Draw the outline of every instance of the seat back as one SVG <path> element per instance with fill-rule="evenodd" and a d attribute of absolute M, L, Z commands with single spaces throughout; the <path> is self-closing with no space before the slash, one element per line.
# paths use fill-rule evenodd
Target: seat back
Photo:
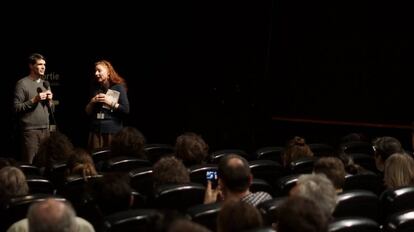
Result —
<path fill-rule="evenodd" d="M 250 191 L 253 192 L 266 192 L 272 196 L 275 196 L 275 191 L 272 185 L 271 185 L 266 181 L 262 179 L 254 178 L 250 186 Z"/>
<path fill-rule="evenodd" d="M 204 200 L 205 188 L 202 184 L 196 183 L 190 183 L 186 184 L 177 184 L 160 186 L 155 192 L 154 197 L 154 206 L 159 209 L 174 209 L 183 212 L 188 208 L 195 205 L 202 204 Z"/>
<path fill-rule="evenodd" d="M 380 194 L 383 188 L 382 180 L 381 180 L 380 176 L 372 172 L 363 172 L 365 173 L 353 174 L 355 175 L 349 174 L 345 175 L 345 180 L 343 189 L 346 190 L 353 190 L 360 189 L 367 190 L 373 192 L 378 195 Z"/>
<path fill-rule="evenodd" d="M 128 172 L 134 169 L 140 168 L 143 167 L 148 167 L 152 166 L 150 162 L 148 160 L 127 156 L 118 156 L 108 159 L 105 163 L 104 167 L 105 166 L 104 170 L 106 171 L 113 172 Z"/>
<path fill-rule="evenodd" d="M 389 216 L 393 214 L 398 212 L 402 212 L 408 210 L 414 210 L 414 187 L 402 187 L 395 189 L 386 190 L 379 196 L 381 207 L 381 213 L 382 219 L 386 219 Z"/>
<path fill-rule="evenodd" d="M 103 226 L 102 231 L 105 232 L 125 232 L 148 231 L 155 231 L 157 222 L 159 221 L 162 216 L 158 210 L 152 209 L 137 209 L 133 210 L 129 210 L 115 213 L 108 216 L 104 218 Z"/>
<path fill-rule="evenodd" d="M 261 214 L 264 220 L 265 225 L 270 226 L 275 222 L 277 221 L 277 211 L 280 206 L 287 198 L 288 197 L 277 197 L 270 200 L 265 201 L 258 204 L 257 207 Z"/>
<path fill-rule="evenodd" d="M 294 174 L 286 176 L 280 178 L 276 181 L 275 190 L 275 195 L 278 197 L 286 196 L 289 195 L 290 190 L 295 186 L 297 182 L 299 177 L 302 174 Z"/>
<path fill-rule="evenodd" d="M 274 146 L 270 147 L 263 147 L 255 151 L 255 153 L 256 159 L 261 160 L 271 160 L 279 163 L 280 165 L 282 162 L 282 156 L 284 151 L 284 147 Z"/>
<path fill-rule="evenodd" d="M 147 156 L 147 157 L 152 164 L 155 164 L 160 158 L 164 156 L 173 154 L 175 151 L 174 146 L 173 146 L 169 144 L 147 144 L 144 146 L 144 150 Z"/>
<path fill-rule="evenodd" d="M 308 145 L 310 149 L 311 149 L 314 154 L 315 158 L 316 157 L 333 156 L 335 153 L 335 151 L 334 147 L 328 144 L 324 143 L 309 143 Z"/>
<path fill-rule="evenodd" d="M 374 151 L 371 143 L 370 142 L 362 141 L 350 141 L 352 142 L 341 143 L 339 147 L 341 151 L 348 154 L 355 153 L 364 153 L 369 155 L 373 155 L 374 153 Z"/>
<path fill-rule="evenodd" d="M 53 164 L 51 168 L 45 170 L 44 176 L 52 182 L 56 188 L 58 188 L 62 186 L 64 182 L 66 173 L 67 166 L 66 162 L 61 162 L 59 163 Z"/>
<path fill-rule="evenodd" d="M 221 149 L 223 150 L 218 150 L 211 153 L 210 156 L 210 163 L 217 164 L 218 164 L 221 158 L 227 155 L 232 154 L 236 154 L 243 157 L 247 160 L 250 160 L 250 157 L 248 153 L 241 149 Z"/>
<path fill-rule="evenodd" d="M 328 231 L 331 232 L 379 232 L 381 231 L 380 226 L 377 222 L 373 220 L 368 218 L 354 217 L 348 217 L 346 218 L 342 218 L 334 219 L 328 226 Z"/>
<path fill-rule="evenodd" d="M 337 205 L 333 213 L 333 217 L 337 218 L 344 217 L 362 217 L 369 218 L 378 222 L 379 218 L 380 207 L 379 200 L 378 196 L 374 193 L 369 191 L 363 190 L 352 190 L 346 191 L 338 194 L 337 199 Z"/>
<path fill-rule="evenodd" d="M 289 165 L 289 172 L 292 174 L 304 174 L 311 173 L 313 170 L 314 162 L 315 162 L 317 158 L 315 157 L 303 157 L 299 159 L 291 162 Z"/>
<path fill-rule="evenodd" d="M 100 149 L 91 153 L 92 158 L 95 164 L 97 164 L 105 161 L 111 157 L 111 150 L 108 148 L 102 148 L 104 149 Z"/>
<path fill-rule="evenodd" d="M 348 155 L 351 157 L 355 164 L 357 164 L 370 171 L 375 172 L 377 171 L 377 167 L 376 167 L 374 155 L 365 153 L 349 153 Z"/>
<path fill-rule="evenodd" d="M 216 164 L 203 164 L 201 165 L 194 165 L 190 167 L 189 168 L 189 173 L 191 181 L 195 183 L 199 183 L 204 185 L 205 187 L 207 183 L 206 176 L 206 172 L 209 171 L 217 171 L 218 168 Z"/>
<path fill-rule="evenodd" d="M 130 181 L 131 187 L 135 190 L 148 197 L 152 196 L 153 194 L 153 168 L 151 167 L 143 167 L 145 168 L 141 168 L 135 169 L 129 172 Z"/>
<path fill-rule="evenodd" d="M 41 176 L 28 175 L 26 178 L 26 181 L 28 185 L 30 194 L 42 193 L 47 194 L 54 194 L 55 192 L 55 188 L 52 182 L 49 180 Z"/>
<path fill-rule="evenodd" d="M 217 218 L 218 214 L 220 211 L 221 207 L 221 203 L 212 203 L 208 204 L 203 204 L 195 205 L 190 207 L 186 210 L 186 214 L 190 217 L 191 220 L 204 226 L 208 228 L 212 231 L 215 231 L 217 228 Z"/>
<path fill-rule="evenodd" d="M 26 176 L 32 175 L 33 176 L 40 176 L 41 174 L 41 170 L 36 166 L 31 164 L 25 163 L 19 163 L 17 167 L 22 170 L 22 171 L 25 175 Z"/>
<path fill-rule="evenodd" d="M 404 211 L 396 213 L 391 215 L 384 221 L 383 225 L 383 231 L 386 232 L 410 232 L 414 231 L 414 210 L 407 210 L 409 211 Z"/>
<path fill-rule="evenodd" d="M 254 178 L 262 179 L 268 182 L 269 184 L 274 185 L 275 181 L 280 178 L 286 175 L 286 172 L 283 166 L 276 162 L 271 160 L 255 160 L 249 162 L 249 166 L 252 174 Z"/>

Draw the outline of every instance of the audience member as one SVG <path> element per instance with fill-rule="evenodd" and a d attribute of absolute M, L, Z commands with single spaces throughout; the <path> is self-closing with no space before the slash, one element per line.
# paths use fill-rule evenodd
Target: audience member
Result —
<path fill-rule="evenodd" d="M 293 139 L 289 140 L 284 150 L 282 157 L 283 161 L 283 166 L 287 168 L 290 164 L 290 163 L 304 157 L 313 157 L 314 155 L 310 148 L 306 143 L 304 138 L 296 136 Z"/>
<path fill-rule="evenodd" d="M 328 177 L 328 178 L 333 184 L 337 192 L 338 193 L 343 191 L 343 188 L 345 180 L 345 176 L 346 174 L 344 166 L 341 160 L 335 157 L 320 157 L 314 164 L 313 172 L 317 174 L 323 174 Z"/>
<path fill-rule="evenodd" d="M 163 185 L 172 184 L 181 184 L 190 183 L 190 179 L 189 172 L 182 162 L 173 156 L 170 157 L 163 157 L 153 165 L 153 178 L 154 190 Z"/>
<path fill-rule="evenodd" d="M 170 227 L 169 226 L 168 232 L 181 232 L 185 231 L 190 232 L 211 232 L 210 230 L 203 226 L 197 223 L 193 222 L 189 220 L 183 219 L 179 219 L 175 221 L 174 221 Z"/>
<path fill-rule="evenodd" d="M 144 149 L 145 143 L 146 145 L 146 140 L 143 134 L 137 129 L 133 127 L 125 126 L 112 137 L 110 148 L 112 157 L 119 156 L 132 156 L 141 159 L 147 159 Z"/>
<path fill-rule="evenodd" d="M 338 157 L 342 162 L 344 166 L 346 173 L 354 175 L 364 173 L 369 171 L 365 169 L 365 168 L 355 163 L 353 159 L 350 155 L 343 152 L 341 152 Z"/>
<path fill-rule="evenodd" d="M 251 230 L 263 227 L 263 220 L 261 215 L 258 209 L 249 203 L 237 200 L 227 200 L 223 205 L 218 215 L 217 220 L 217 232 L 237 232 Z"/>
<path fill-rule="evenodd" d="M 43 201 L 34 203 L 30 206 L 27 214 L 27 218 L 19 221 L 13 224 L 7 231 L 8 232 L 70 232 L 93 232 L 95 231 L 92 225 L 87 221 L 79 217 L 77 217 L 75 212 L 71 205 L 67 202 L 60 201 L 50 198 Z"/>
<path fill-rule="evenodd" d="M 67 169 L 66 176 L 78 175 L 83 177 L 86 181 L 86 178 L 90 176 L 94 176 L 98 174 L 95 168 L 95 166 L 93 160 L 91 156 L 85 149 L 81 148 L 75 148 L 73 153 L 70 156 L 67 162 L 67 166 L 66 167 Z"/>
<path fill-rule="evenodd" d="M 291 196 L 284 201 L 279 207 L 277 213 L 277 221 L 273 225 L 274 229 L 278 232 L 328 232 L 328 227 L 329 221 L 322 209 L 321 209 L 317 203 L 307 198 L 299 196 Z"/>
<path fill-rule="evenodd" d="M 37 166 L 44 169 L 44 168 L 49 169 L 55 164 L 62 162 L 66 162 L 69 158 L 72 153 L 73 153 L 74 147 L 72 143 L 68 137 L 64 134 L 58 131 L 56 131 L 50 135 L 47 139 L 43 140 L 40 145 L 39 150 L 34 159 L 33 163 Z"/>
<path fill-rule="evenodd" d="M 7 166 L 0 169 L 0 208 L 5 207 L 7 203 L 11 198 L 16 197 L 27 195 L 29 192 L 29 188 L 24 174 L 21 170 L 16 167 Z"/>
<path fill-rule="evenodd" d="M 399 140 L 393 137 L 386 136 L 384 137 L 380 137 L 376 138 L 373 142 L 373 147 L 375 156 L 376 166 L 379 171 L 382 172 L 384 171 L 384 166 L 386 159 L 390 156 L 395 153 L 403 153 L 404 151 L 401 144 Z"/>
<path fill-rule="evenodd" d="M 304 174 L 299 176 L 298 180 L 295 186 L 290 190 L 290 196 L 301 196 L 309 199 L 313 201 L 318 204 L 323 211 L 327 218 L 332 219 L 332 214 L 336 206 L 337 194 L 335 188 L 332 183 L 325 175 L 319 174 Z"/>
<path fill-rule="evenodd" d="M 90 195 L 101 212 L 102 216 L 106 216 L 114 213 L 130 209 L 134 202 L 133 191 L 129 183 L 129 178 L 126 174 L 122 173 L 105 173 L 102 178 L 99 178 L 93 181 L 87 183 L 87 191 Z"/>
<path fill-rule="evenodd" d="M 175 145 L 175 156 L 179 159 L 181 159 L 184 164 L 188 167 L 194 165 L 201 164 L 205 163 L 208 156 L 209 147 L 208 146 L 201 136 L 191 132 L 187 132 L 177 137 Z"/>
<path fill-rule="evenodd" d="M 229 154 L 222 158 L 218 166 L 218 187 L 215 189 L 212 188 L 212 183 L 208 180 L 204 202 L 205 203 L 210 203 L 223 200 L 240 200 L 248 203 L 255 206 L 264 201 L 272 199 L 272 198 L 268 193 L 264 192 L 256 192 L 254 193 L 250 191 L 250 186 L 252 182 L 253 177 L 247 160 L 240 156 L 235 154 Z"/>
<path fill-rule="evenodd" d="M 384 181 L 386 188 L 393 189 L 401 187 L 412 186 L 414 185 L 414 159 L 409 155 L 405 153 L 395 153 L 388 157 L 385 162 L 384 175 Z"/>

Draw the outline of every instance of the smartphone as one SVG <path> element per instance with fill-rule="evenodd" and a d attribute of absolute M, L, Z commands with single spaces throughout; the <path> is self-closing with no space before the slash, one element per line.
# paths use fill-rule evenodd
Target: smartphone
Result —
<path fill-rule="evenodd" d="M 210 180 L 212 184 L 212 187 L 215 188 L 216 188 L 217 184 L 217 178 L 218 180 L 217 171 L 213 170 L 209 170 L 211 171 L 206 171 L 206 180 Z"/>

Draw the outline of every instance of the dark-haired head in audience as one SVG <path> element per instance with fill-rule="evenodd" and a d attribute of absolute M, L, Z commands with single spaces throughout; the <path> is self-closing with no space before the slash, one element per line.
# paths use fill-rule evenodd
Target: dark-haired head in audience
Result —
<path fill-rule="evenodd" d="M 264 201 L 272 199 L 272 198 L 268 193 L 264 192 L 250 192 L 250 186 L 252 182 L 253 176 L 252 176 L 248 161 L 244 158 L 238 155 L 234 154 L 229 154 L 220 159 L 218 167 L 218 185 L 217 189 L 212 189 L 211 182 L 208 182 L 205 196 L 204 203 L 210 203 L 215 202 L 218 200 L 240 200 L 256 206 L 260 203 Z"/>
<path fill-rule="evenodd" d="M 368 171 L 363 167 L 355 163 L 351 156 L 348 154 L 344 152 L 340 152 L 338 156 L 338 157 L 342 162 L 344 166 L 346 173 L 355 175 L 356 174 L 364 173 Z"/>
<path fill-rule="evenodd" d="M 39 167 L 49 169 L 55 164 L 67 161 L 69 157 L 73 152 L 74 147 L 72 143 L 68 137 L 64 134 L 58 131 L 52 133 L 49 137 L 41 142 L 38 153 L 34 156 L 34 164 Z"/>
<path fill-rule="evenodd" d="M 203 226 L 197 223 L 187 219 L 177 219 L 179 220 L 175 220 L 171 225 L 168 230 L 168 232 L 184 232 L 182 231 L 191 232 L 211 232 L 210 230 Z"/>
<path fill-rule="evenodd" d="M 382 172 L 384 171 L 384 166 L 386 159 L 390 156 L 395 153 L 403 153 L 404 151 L 402 146 L 399 140 L 393 137 L 387 136 L 377 138 L 373 141 L 373 145 L 375 157 L 376 165 L 377 169 Z"/>
<path fill-rule="evenodd" d="M 177 137 L 175 145 L 175 156 L 180 159 L 181 159 L 184 164 L 188 167 L 194 165 L 201 164 L 205 163 L 208 156 L 209 147 L 208 146 L 201 136 L 191 132 L 187 132 Z"/>
<path fill-rule="evenodd" d="M 276 231 L 281 232 L 328 232 L 328 227 L 329 221 L 323 211 L 316 202 L 304 197 L 298 196 L 291 196 L 284 201 L 279 207 L 277 213 L 277 221 L 273 225 Z"/>
<path fill-rule="evenodd" d="M 119 156 L 132 156 L 141 159 L 147 159 L 144 149 L 145 143 L 146 145 L 146 140 L 143 134 L 139 130 L 134 127 L 128 127 L 124 127 L 113 136 L 110 147 L 112 157 Z"/>
<path fill-rule="evenodd" d="M 387 158 L 385 162 L 384 175 L 384 181 L 387 188 L 391 189 L 395 189 L 401 187 L 414 186 L 414 160 L 409 154 L 403 153 L 396 153 Z"/>
<path fill-rule="evenodd" d="M 293 139 L 289 140 L 286 146 L 282 156 L 283 160 L 283 163 L 284 167 L 288 167 L 290 163 L 304 157 L 313 157 L 314 155 L 311 149 L 310 148 L 306 143 L 304 138 L 297 136 L 296 135 Z"/>
<path fill-rule="evenodd" d="M 154 191 L 161 186 L 165 185 L 174 184 L 183 184 L 190 183 L 190 178 L 188 169 L 183 165 L 182 161 L 173 156 L 166 156 L 168 157 L 163 157 L 154 164 L 153 169 L 153 177 Z"/>
<path fill-rule="evenodd" d="M 345 176 L 346 174 L 344 166 L 341 160 L 335 157 L 320 157 L 314 164 L 313 172 L 317 174 L 323 174 L 328 177 L 328 178 L 333 184 L 336 189 L 337 192 L 342 192 L 345 180 Z"/>
<path fill-rule="evenodd" d="M 217 218 L 217 232 L 237 232 L 251 230 L 259 228 L 263 226 L 263 220 L 261 215 L 257 208 L 252 205 L 242 201 L 236 200 L 230 200 L 225 202 L 222 206 Z"/>
<path fill-rule="evenodd" d="M 85 149 L 81 148 L 75 148 L 73 153 L 70 156 L 67 162 L 67 171 L 66 176 L 68 176 L 77 175 L 82 177 L 86 180 L 87 176 L 94 176 L 98 174 L 95 168 L 95 166 L 93 160 L 91 156 Z"/>
<path fill-rule="evenodd" d="M 7 166 L 0 169 L 0 207 L 4 207 L 7 202 L 12 198 L 27 195 L 29 192 L 29 188 L 24 174 L 18 167 Z"/>
<path fill-rule="evenodd" d="M 14 158 L 12 158 L 0 157 L 0 169 L 7 166 L 16 166 L 17 162 Z"/>
<path fill-rule="evenodd" d="M 318 204 L 323 211 L 327 218 L 332 219 L 332 214 L 336 206 L 337 194 L 335 188 L 332 183 L 325 175 L 321 174 L 304 174 L 300 175 L 296 184 L 290 191 L 290 196 L 301 196 L 309 199 L 313 201 Z"/>
<path fill-rule="evenodd" d="M 340 143 L 357 142 L 367 142 L 369 141 L 368 137 L 364 134 L 363 133 L 359 133 L 353 132 L 355 133 L 350 133 L 340 138 Z"/>
<path fill-rule="evenodd" d="M 92 197 L 99 208 L 101 212 L 104 216 L 117 212 L 127 210 L 132 206 L 133 202 L 133 191 L 130 185 L 130 181 L 128 175 L 124 173 L 105 173 L 103 177 L 90 182 L 88 182 L 87 188 Z"/>

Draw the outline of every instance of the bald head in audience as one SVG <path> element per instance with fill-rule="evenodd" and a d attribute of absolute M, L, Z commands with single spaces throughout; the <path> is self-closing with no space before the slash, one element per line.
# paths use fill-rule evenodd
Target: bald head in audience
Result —
<path fill-rule="evenodd" d="M 76 216 L 75 212 L 71 206 L 67 203 L 50 198 L 40 202 L 32 204 L 29 209 L 27 217 L 28 218 L 29 228 L 29 232 L 73 232 L 78 231 L 76 220 Z"/>

